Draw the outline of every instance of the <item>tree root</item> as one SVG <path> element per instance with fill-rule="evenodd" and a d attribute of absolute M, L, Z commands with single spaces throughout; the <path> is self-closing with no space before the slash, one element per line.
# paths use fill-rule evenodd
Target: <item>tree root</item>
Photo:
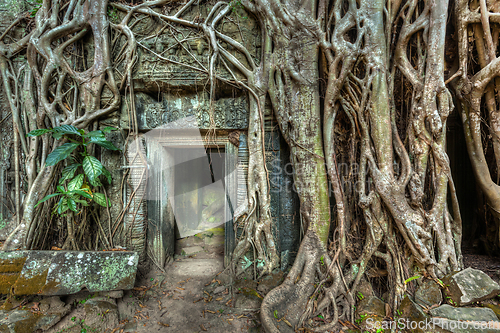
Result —
<path fill-rule="evenodd" d="M 307 232 L 303 240 L 294 263 L 284 282 L 279 286 L 269 292 L 265 297 L 262 303 L 261 310 L 261 321 L 265 331 L 269 333 L 294 332 L 298 326 L 305 309 L 315 288 L 314 285 L 317 273 L 320 268 L 321 263 L 320 258 L 325 258 L 326 252 L 322 247 L 318 237 L 311 232 Z"/>

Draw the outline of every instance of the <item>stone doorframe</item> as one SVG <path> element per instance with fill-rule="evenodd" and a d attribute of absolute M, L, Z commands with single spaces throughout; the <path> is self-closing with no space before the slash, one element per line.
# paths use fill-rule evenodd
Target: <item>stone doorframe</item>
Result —
<path fill-rule="evenodd" d="M 173 159 L 165 148 L 191 148 L 200 147 L 200 129 L 190 129 L 172 130 L 165 129 L 155 130 L 153 135 L 148 136 L 149 132 L 144 135 L 148 163 L 147 210 L 147 251 L 148 255 L 158 267 L 163 268 L 169 261 L 173 259 L 175 238 L 173 209 L 170 204 L 167 182 L 173 182 L 174 176 L 172 171 Z M 225 227 L 224 266 L 229 265 L 235 245 L 235 238 L 232 215 L 237 206 L 243 203 L 246 197 L 246 184 L 248 165 L 248 150 L 246 146 L 246 134 L 240 134 L 240 142 L 239 147 L 231 143 L 228 136 L 230 132 L 221 130 L 208 137 L 202 131 L 201 136 L 204 148 L 223 148 L 225 153 L 225 180 L 226 202 L 224 210 L 226 219 Z M 231 202 L 230 198 L 236 198 L 236 202 Z M 157 169 L 153 166 L 163 166 Z"/>

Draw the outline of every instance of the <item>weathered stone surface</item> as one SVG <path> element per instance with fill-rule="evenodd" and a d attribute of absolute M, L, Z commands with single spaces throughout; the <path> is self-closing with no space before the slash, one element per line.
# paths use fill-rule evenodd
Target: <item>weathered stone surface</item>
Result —
<path fill-rule="evenodd" d="M 441 332 L 438 330 L 433 330 L 429 331 L 429 326 L 432 321 L 431 317 L 425 313 L 421 306 L 416 303 L 410 296 L 406 296 L 401 303 L 397 312 L 399 318 L 395 319 L 398 324 L 398 327 L 404 332 L 428 333 L 429 332 Z M 412 327 L 411 325 L 415 325 Z"/>
<path fill-rule="evenodd" d="M 58 298 L 60 297 L 51 297 L 42 300 L 38 304 L 32 303 L 28 304 L 27 309 L 18 309 L 11 311 L 0 311 L 0 333 L 30 333 L 40 329 L 47 330 L 60 321 L 71 309 L 71 304 L 67 305 Z"/>
<path fill-rule="evenodd" d="M 436 305 L 440 305 L 443 299 L 442 292 L 440 287 L 435 281 L 431 280 L 425 280 L 418 288 L 415 294 L 415 302 L 425 308 L 428 308 Z"/>
<path fill-rule="evenodd" d="M 385 303 L 377 297 L 373 296 L 369 296 L 362 299 L 359 303 L 357 307 L 356 314 L 356 320 L 363 332 L 369 330 L 374 326 L 382 325 L 382 321 L 385 316 Z"/>
<path fill-rule="evenodd" d="M 203 277 L 212 276 L 219 272 L 223 269 L 223 262 L 215 259 L 185 259 L 178 261 L 176 261 L 171 265 L 175 275 L 181 276 L 192 277 Z"/>
<path fill-rule="evenodd" d="M 45 315 L 55 315 L 58 319 L 52 324 L 54 324 L 71 311 L 71 304 L 67 304 L 62 301 L 58 296 L 52 296 L 54 297 L 44 298 L 39 302 L 38 306 L 41 312 Z M 42 327 L 44 330 L 48 329 L 47 325 L 46 328 Z"/>
<path fill-rule="evenodd" d="M 159 127 L 168 128 L 168 123 L 176 122 L 183 128 L 191 128 L 208 129 L 211 127 L 209 110 L 212 104 L 214 108 L 214 119 L 215 127 L 219 129 L 244 129 L 248 127 L 248 107 L 246 98 L 243 96 L 227 98 L 221 98 L 211 104 L 210 99 L 207 95 L 199 94 L 190 94 L 179 96 L 178 94 L 160 93 L 162 101 L 158 102 L 156 99 L 145 93 L 136 93 L 135 103 L 136 103 L 138 127 L 142 130 L 151 130 Z M 120 126 L 125 129 L 129 127 L 128 112 L 121 112 Z M 179 124 L 180 119 L 188 118 L 196 121 L 193 123 Z"/>
<path fill-rule="evenodd" d="M 500 293 L 500 286 L 489 277 L 488 275 L 481 271 L 469 267 L 466 269 L 451 275 L 444 278 L 443 281 L 447 286 L 447 290 L 451 298 L 457 305 L 462 306 L 467 305 L 494 297 Z"/>
<path fill-rule="evenodd" d="M 27 254 L 23 251 L 15 251 L 11 252 L 0 252 L 0 294 L 9 294 L 12 286 L 18 278 L 22 270 L 27 258 Z"/>
<path fill-rule="evenodd" d="M 117 299 L 122 298 L 124 294 L 123 290 L 116 290 L 114 291 L 110 291 L 102 292 L 98 295 L 105 297 Z"/>
<path fill-rule="evenodd" d="M 496 315 L 500 320 L 500 306 L 498 305 L 486 303 L 487 304 L 483 304 L 483 306 L 484 306 L 491 309 Z"/>
<path fill-rule="evenodd" d="M 66 251 L 5 251 L 0 253 L 0 293 L 12 292 L 13 295 L 27 295 L 31 294 L 50 295 L 66 295 L 76 293 L 85 287 L 91 292 L 113 290 L 132 289 L 134 285 L 138 261 L 138 255 L 134 252 L 88 252 Z"/>
<path fill-rule="evenodd" d="M 407 296 L 406 296 L 401 303 L 399 309 L 399 313 L 401 317 L 416 321 L 424 320 L 429 317 L 423 310 L 421 306 L 416 303 L 411 297 Z"/>
<path fill-rule="evenodd" d="M 151 18 L 147 18 L 140 21 L 135 29 L 145 36 L 152 36 L 141 39 L 141 47 L 137 48 L 138 61 L 134 73 L 134 86 L 137 91 L 147 90 L 152 91 L 177 91 L 197 88 L 201 91 L 208 83 L 208 73 L 206 69 L 209 65 L 210 47 L 205 37 L 192 37 L 183 47 L 177 42 L 188 35 L 194 34 L 190 29 L 181 25 L 176 26 L 177 36 L 167 33 L 160 33 L 164 30 L 158 20 Z M 248 17 L 234 22 L 228 20 L 219 25 L 220 32 L 243 44 L 250 54 L 258 60 L 260 56 L 260 36 L 259 27 L 254 18 Z M 199 17 L 206 17 L 212 6 L 197 6 L 196 11 L 187 11 L 183 14 L 183 18 L 189 20 L 195 19 L 195 14 Z M 241 52 L 233 52 L 231 46 L 222 41 L 220 45 L 228 50 L 246 67 L 250 68 L 246 58 Z M 216 64 L 217 74 L 231 81 L 232 77 L 222 64 Z M 237 70 L 233 72 L 239 80 L 243 80 L 244 76 Z M 167 58 L 172 61 L 159 61 L 155 53 Z M 223 84 L 219 83 L 218 88 Z M 123 46 L 119 44 L 119 49 Z"/>
<path fill-rule="evenodd" d="M 113 299 L 97 298 L 87 300 L 84 307 L 85 311 L 85 325 L 90 326 L 90 331 L 101 332 L 110 331 L 118 325 L 118 308 Z"/>
<path fill-rule="evenodd" d="M 433 324 L 447 332 L 460 333 L 471 333 L 500 332 L 500 323 L 494 312 L 490 309 L 486 308 L 456 308 L 446 304 L 429 311 L 433 317 Z"/>
<path fill-rule="evenodd" d="M 474 321 L 498 321 L 497 317 L 491 309 L 487 308 L 457 308 L 446 304 L 438 307 L 430 310 L 430 314 L 434 317 L 439 317 L 446 318 L 451 320 Z"/>
<path fill-rule="evenodd" d="M 364 297 L 375 296 L 372 285 L 363 277 L 359 283 L 358 287 L 357 288 L 358 293 L 362 293 L 361 294 L 360 296 Z"/>
<path fill-rule="evenodd" d="M 119 316 L 119 321 L 126 320 L 131 320 L 133 317 L 135 313 L 135 307 L 133 303 L 134 302 L 129 299 L 131 298 L 125 297 L 127 298 L 119 299 L 117 300 L 117 304 Z"/>
<path fill-rule="evenodd" d="M 198 253 L 203 251 L 203 248 L 200 246 L 193 246 L 191 247 L 186 247 L 182 249 L 182 254 L 188 256 Z"/>
<path fill-rule="evenodd" d="M 374 315 L 382 317 L 382 318 L 385 317 L 385 303 L 381 300 L 378 298 L 374 296 L 370 296 L 362 299 L 359 303 L 356 312 L 358 316 L 363 315 Z"/>

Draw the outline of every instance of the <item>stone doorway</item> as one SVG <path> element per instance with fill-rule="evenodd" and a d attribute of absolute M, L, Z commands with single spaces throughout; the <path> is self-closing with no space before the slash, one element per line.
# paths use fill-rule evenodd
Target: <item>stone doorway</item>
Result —
<path fill-rule="evenodd" d="M 170 130 L 166 129 L 157 130 L 151 135 L 145 135 L 145 140 L 148 163 L 147 216 L 148 231 L 147 238 L 147 250 L 149 256 L 160 268 L 173 259 L 176 239 L 194 235 L 217 226 L 224 234 L 224 263 L 229 262 L 234 246 L 233 211 L 244 198 L 239 198 L 238 193 L 246 193 L 245 189 L 238 190 L 238 186 L 246 185 L 245 173 L 238 171 L 237 164 L 244 164 L 248 158 L 238 158 L 238 147 L 228 140 L 229 132 L 221 131 L 209 137 L 197 129 Z"/>
<path fill-rule="evenodd" d="M 232 206 L 231 200 L 225 197 L 224 178 L 225 180 L 225 153 L 224 148 L 205 148 L 206 156 L 197 156 L 195 149 L 176 148 L 172 148 L 168 151 L 174 160 L 187 159 L 188 161 L 174 165 L 174 193 L 177 199 L 175 203 L 175 217 L 176 239 L 181 238 L 209 230 L 213 228 L 224 228 L 224 223 L 226 219 L 224 208 L 226 199 L 228 205 Z"/>

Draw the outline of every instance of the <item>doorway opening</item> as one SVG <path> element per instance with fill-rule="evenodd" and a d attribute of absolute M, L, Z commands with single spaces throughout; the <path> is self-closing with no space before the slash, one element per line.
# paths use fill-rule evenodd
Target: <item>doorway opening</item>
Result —
<path fill-rule="evenodd" d="M 180 239 L 200 233 L 211 232 L 224 234 L 224 225 L 226 218 L 224 207 L 226 202 L 225 179 L 225 152 L 223 148 L 205 148 L 206 155 L 201 157 L 197 150 L 186 148 L 171 148 L 171 154 L 174 160 L 181 160 L 186 161 L 175 165 L 173 169 L 174 179 L 175 207 L 175 217 L 176 239 Z"/>

